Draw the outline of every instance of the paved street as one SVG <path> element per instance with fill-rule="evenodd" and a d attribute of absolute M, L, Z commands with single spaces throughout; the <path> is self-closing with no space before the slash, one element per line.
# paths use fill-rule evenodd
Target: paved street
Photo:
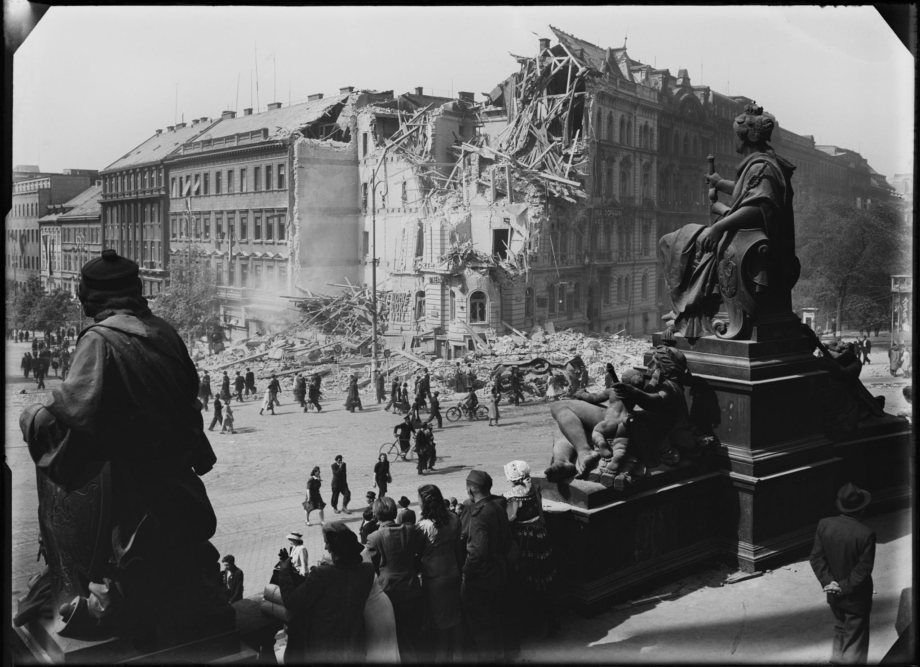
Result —
<path fill-rule="evenodd" d="M 609 611 L 587 620 L 568 613 L 563 617 L 564 635 L 554 640 L 532 640 L 525 645 L 524 659 L 561 661 L 590 660 L 697 662 L 702 659 L 755 662 L 772 661 L 822 662 L 829 657 L 833 620 L 807 563 L 800 561 L 753 580 L 719 588 L 719 583 L 731 570 L 714 568 L 662 588 L 658 593 L 677 592 L 677 599 L 622 611 Z M 312 561 L 323 551 L 319 525 L 306 529 L 301 505 L 310 469 L 319 464 L 324 474 L 323 496 L 328 504 L 330 466 L 337 453 L 347 461 L 354 508 L 361 508 L 365 492 L 373 485 L 372 471 L 380 444 L 392 440 L 392 428 L 400 419 L 371 404 L 362 414 L 345 412 L 342 397 L 326 397 L 324 414 L 303 413 L 285 392 L 277 416 L 260 416 L 257 401 L 234 407 L 237 435 L 208 434 L 219 459 L 216 468 L 203 478 L 218 516 L 218 531 L 212 541 L 222 554 L 232 553 L 246 574 L 246 597 L 258 596 L 291 529 L 302 532 Z M 438 484 L 446 496 L 464 497 L 464 481 L 468 470 L 481 467 L 492 475 L 499 493 L 507 488 L 501 465 L 512 459 L 525 459 L 537 471 L 548 461 L 552 423 L 545 403 L 516 408 L 503 404 L 500 428 L 489 428 L 486 421 L 471 423 L 462 421 L 435 432 L 439 456 L 437 471 L 424 481 Z M 25 381 L 18 367 L 26 344 L 7 345 L 7 462 L 12 471 L 12 595 L 23 595 L 29 576 L 37 570 L 37 504 L 32 463 L 17 424 L 22 407 L 43 398 L 31 378 Z M 870 662 L 879 660 L 895 638 L 893 626 L 900 589 L 911 584 L 910 513 L 902 512 L 871 519 L 879 537 Z M 899 390 L 908 381 L 890 377 L 884 349 L 877 349 L 875 362 L 864 369 L 862 377 L 873 394 L 885 393 L 890 413 L 907 408 Z M 416 504 L 416 490 L 422 481 L 413 464 L 394 463 L 389 496 L 407 495 Z M 357 530 L 360 514 L 345 518 Z M 326 521 L 338 519 L 329 506 Z M 45 383 L 49 389 L 60 381 L 53 377 Z"/>

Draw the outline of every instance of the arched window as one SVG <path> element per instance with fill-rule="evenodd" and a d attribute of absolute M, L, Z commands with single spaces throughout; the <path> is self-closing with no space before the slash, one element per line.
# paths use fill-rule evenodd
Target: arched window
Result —
<path fill-rule="evenodd" d="M 689 135 L 685 133 L 683 140 L 683 148 L 682 155 L 689 155 L 690 147 L 690 142 Z"/>
<path fill-rule="evenodd" d="M 699 142 L 698 138 L 694 135 L 692 142 L 692 155 L 697 156 L 699 155 Z"/>
<path fill-rule="evenodd" d="M 621 116 L 619 126 L 619 139 L 621 144 L 626 144 L 626 120 L 625 116 Z"/>
<path fill-rule="evenodd" d="M 548 310 L 549 314 L 556 314 L 556 286 L 551 284 L 547 286 Z"/>
<path fill-rule="evenodd" d="M 614 196 L 614 169 L 612 163 L 605 163 L 606 176 L 605 181 L 606 186 L 604 194 L 605 198 L 609 198 Z"/>
<path fill-rule="evenodd" d="M 425 318 L 425 291 L 417 291 L 415 295 L 415 319 L 420 320 Z"/>
<path fill-rule="evenodd" d="M 469 298 L 470 314 L 469 318 L 471 323 L 483 323 L 487 322 L 487 297 L 485 293 L 481 291 L 474 291 Z"/>
<path fill-rule="evenodd" d="M 621 167 L 620 174 L 620 182 L 619 195 L 621 198 L 628 195 L 628 174 L 625 168 Z"/>
<path fill-rule="evenodd" d="M 422 257 L 424 252 L 424 227 L 420 221 L 417 228 L 417 234 L 415 254 L 416 257 Z"/>
<path fill-rule="evenodd" d="M 525 290 L 525 294 L 524 313 L 525 317 L 534 317 L 534 289 L 528 286 Z"/>
<path fill-rule="evenodd" d="M 449 289 L 449 315 L 450 321 L 454 321 L 456 318 L 456 294 L 453 289 Z"/>
<path fill-rule="evenodd" d="M 613 116 L 612 112 L 608 112 L 606 130 L 605 136 L 605 140 L 612 142 L 614 141 L 614 123 Z"/>
<path fill-rule="evenodd" d="M 598 108 L 596 115 L 595 132 L 595 136 L 597 140 L 603 139 L 603 132 L 602 111 Z"/>
<path fill-rule="evenodd" d="M 631 301 L 630 286 L 630 282 L 629 277 L 624 277 L 624 301 L 628 303 Z"/>
<path fill-rule="evenodd" d="M 623 301 L 623 282 L 622 277 L 617 277 L 616 296 L 616 303 L 620 305 Z"/>
<path fill-rule="evenodd" d="M 648 299 L 648 278 L 647 274 L 643 274 L 641 282 L 641 296 L 643 300 Z"/>
<path fill-rule="evenodd" d="M 619 225 L 617 230 L 618 256 L 625 256 L 625 237 L 623 225 Z"/>
<path fill-rule="evenodd" d="M 574 284 L 573 293 L 574 309 L 579 310 L 581 307 L 581 293 L 580 284 L 581 283 L 577 282 Z"/>
<path fill-rule="evenodd" d="M 650 199 L 650 175 L 648 171 L 644 171 L 642 175 L 642 181 L 641 185 L 642 189 L 642 197 L 646 199 Z"/>
<path fill-rule="evenodd" d="M 658 183 L 659 191 L 659 201 L 666 201 L 667 197 L 667 185 L 666 180 L 663 173 L 659 171 L 659 179 Z"/>
<path fill-rule="evenodd" d="M 679 154 L 680 146 L 680 139 L 678 131 L 675 130 L 673 137 L 673 140 L 671 148 L 672 152 L 676 155 Z"/>
<path fill-rule="evenodd" d="M 626 145 L 632 146 L 633 130 L 631 119 L 627 119 L 626 136 Z"/>

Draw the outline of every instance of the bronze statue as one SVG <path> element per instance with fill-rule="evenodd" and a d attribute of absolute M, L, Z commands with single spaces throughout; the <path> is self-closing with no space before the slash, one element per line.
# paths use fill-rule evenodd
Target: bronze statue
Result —
<path fill-rule="evenodd" d="M 683 388 L 689 377 L 686 361 L 683 354 L 670 345 L 659 345 L 655 350 L 646 374 L 629 371 L 623 375 L 623 382 L 616 383 L 610 388 L 594 393 L 579 391 L 574 398 L 578 400 L 552 405 L 551 412 L 559 427 L 554 439 L 552 463 L 544 472 L 549 482 L 564 482 L 574 477 L 585 478 L 597 467 L 600 478 L 611 477 L 614 488 L 624 490 L 633 479 L 641 477 L 651 468 L 664 464 L 676 467 L 682 454 L 695 458 L 711 440 L 690 424 Z M 599 405 L 607 401 L 606 410 Z"/>
<path fill-rule="evenodd" d="M 47 566 L 21 602 L 15 622 L 18 626 L 49 617 L 52 633 L 75 638 L 129 636 L 139 650 L 153 650 L 185 640 L 198 620 L 220 608 L 232 618 L 221 584 L 218 552 L 208 541 L 216 529 L 216 518 L 201 478 L 217 462 L 203 429 L 196 370 L 184 343 L 173 327 L 151 313 L 144 298 L 137 264 L 108 249 L 84 266 L 78 295 L 86 315 L 95 321 L 79 335 L 68 376 L 42 404 L 27 407 L 20 416 L 20 426 L 36 466 L 39 500 L 40 539 Z"/>
<path fill-rule="evenodd" d="M 796 257 L 791 179 L 795 166 L 776 154 L 768 142 L 775 126 L 775 118 L 758 106 L 747 105 L 743 114 L 735 118 L 736 150 L 744 157 L 738 167 L 736 181 L 728 181 L 715 172 L 704 176 L 710 185 L 711 212 L 719 219 L 709 227 L 691 224 L 662 237 L 659 243 L 660 264 L 664 269 L 673 308 L 664 318 L 670 330 L 691 339 L 713 334 L 725 338 L 742 338 L 749 332 L 751 321 L 762 314 L 791 312 L 791 290 L 799 278 L 800 264 Z M 717 202 L 717 192 L 731 195 L 731 205 Z M 728 324 L 716 316 L 721 305 L 727 310 Z"/>

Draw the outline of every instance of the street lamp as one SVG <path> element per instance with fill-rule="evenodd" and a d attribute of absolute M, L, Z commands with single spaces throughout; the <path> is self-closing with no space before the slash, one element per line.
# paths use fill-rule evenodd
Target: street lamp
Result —
<path fill-rule="evenodd" d="M 377 376 L 377 331 L 378 311 L 376 277 L 376 269 L 378 261 L 376 254 L 376 187 L 381 184 L 387 186 L 386 181 L 378 182 L 376 176 L 380 165 L 379 161 L 372 174 L 371 187 L 372 225 L 371 242 L 372 282 L 372 359 L 371 374 L 372 380 L 376 382 Z M 384 188 L 381 201 L 385 204 L 388 187 Z"/>

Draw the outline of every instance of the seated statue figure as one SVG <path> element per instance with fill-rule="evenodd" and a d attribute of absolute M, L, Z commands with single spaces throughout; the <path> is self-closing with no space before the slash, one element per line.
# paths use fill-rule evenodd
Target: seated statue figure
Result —
<path fill-rule="evenodd" d="M 613 477 L 613 487 L 621 491 L 635 478 L 642 477 L 648 470 L 661 464 L 678 465 L 681 452 L 692 457 L 699 454 L 703 446 L 711 441 L 690 425 L 683 387 L 689 376 L 684 355 L 672 346 L 660 345 L 655 350 L 646 375 L 630 372 L 624 374 L 623 381 L 596 393 L 579 391 L 574 400 L 552 406 L 551 412 L 559 427 L 554 439 L 552 464 L 544 471 L 548 481 L 563 482 L 574 477 L 583 479 L 600 466 L 599 475 Z M 607 401 L 606 410 L 600 406 Z"/>
<path fill-rule="evenodd" d="M 705 176 L 710 186 L 711 212 L 720 218 L 710 226 L 690 224 L 663 236 L 659 243 L 660 264 L 664 269 L 673 309 L 664 319 L 672 331 L 690 339 L 712 334 L 727 338 L 740 337 L 748 321 L 759 313 L 791 311 L 791 291 L 799 276 L 800 266 L 795 254 L 795 247 L 791 176 L 795 168 L 790 162 L 777 155 L 769 143 L 776 119 L 758 106 L 747 105 L 743 114 L 735 118 L 736 150 L 744 157 L 738 167 L 736 180 L 730 181 L 713 172 Z M 727 309 L 729 326 L 715 317 L 722 306 Z M 718 191 L 732 196 L 730 206 L 718 201 Z"/>

